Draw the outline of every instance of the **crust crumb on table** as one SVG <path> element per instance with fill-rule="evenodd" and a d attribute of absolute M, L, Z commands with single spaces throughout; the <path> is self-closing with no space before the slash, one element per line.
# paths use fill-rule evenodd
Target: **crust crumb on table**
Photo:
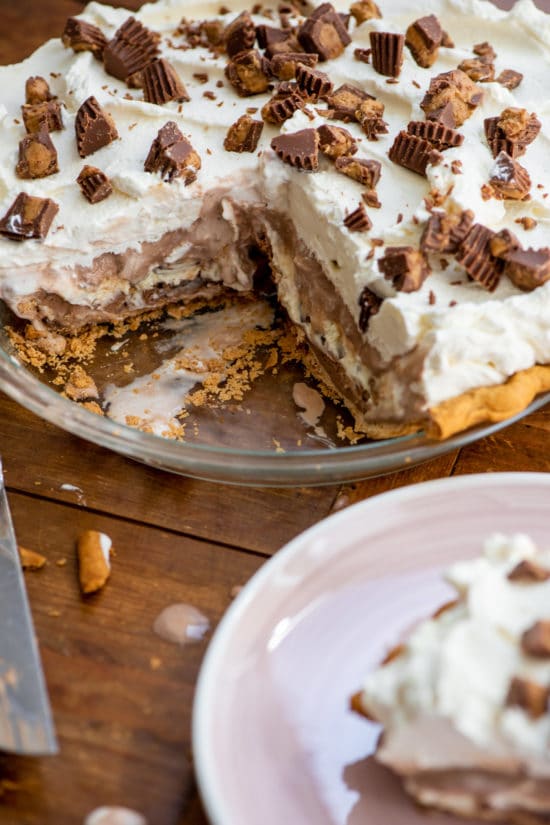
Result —
<path fill-rule="evenodd" d="M 32 571 L 42 569 L 45 565 L 47 561 L 45 556 L 35 551 L 27 549 L 19 545 L 18 549 L 22 567 L 25 570 L 30 570 Z"/>
<path fill-rule="evenodd" d="M 111 573 L 110 554 L 112 544 L 111 540 L 106 534 L 93 530 L 86 530 L 78 537 L 77 548 L 79 571 L 79 582 L 82 593 L 88 595 L 96 592 L 104 587 Z"/>

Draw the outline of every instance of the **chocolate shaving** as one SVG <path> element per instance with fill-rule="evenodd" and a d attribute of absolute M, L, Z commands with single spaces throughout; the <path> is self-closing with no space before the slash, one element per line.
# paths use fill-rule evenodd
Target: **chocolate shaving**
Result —
<path fill-rule="evenodd" d="M 470 116 L 483 99 L 483 93 L 460 68 L 438 75 L 431 80 L 429 88 L 420 105 L 428 119 L 442 120 L 443 112 L 446 112 L 445 124 L 454 127 L 461 126 Z M 452 122 L 447 108 L 450 104 L 452 112 Z"/>
<path fill-rule="evenodd" d="M 504 272 L 517 287 L 526 291 L 532 291 L 548 281 L 550 277 L 550 249 L 546 248 L 536 249 L 529 248 L 524 250 L 519 248 L 506 254 Z"/>
<path fill-rule="evenodd" d="M 318 54 L 321 61 L 333 59 L 341 55 L 351 39 L 340 17 L 330 3 L 324 3 L 313 11 L 300 28 L 298 32 L 298 39 L 305 52 Z"/>
<path fill-rule="evenodd" d="M 186 186 L 196 179 L 198 171 L 201 167 L 201 159 L 190 143 L 181 132 L 175 122 L 169 120 L 159 131 L 152 144 L 144 165 L 145 171 L 152 173 L 159 172 L 164 181 L 171 182 L 177 178 L 183 177 Z"/>
<path fill-rule="evenodd" d="M 40 132 L 44 128 L 50 132 L 59 131 L 63 129 L 63 122 L 60 103 L 54 99 L 46 102 L 33 104 L 24 104 L 22 107 L 22 115 L 26 131 L 31 134 Z"/>
<path fill-rule="evenodd" d="M 372 225 L 365 208 L 364 204 L 360 202 L 360 205 L 352 212 L 345 217 L 344 224 L 350 232 L 364 232 L 371 229 Z"/>
<path fill-rule="evenodd" d="M 359 328 L 362 332 L 366 332 L 371 317 L 375 316 L 378 312 L 384 300 L 367 287 L 364 287 L 359 298 L 360 313 L 359 322 Z"/>
<path fill-rule="evenodd" d="M 523 79 L 523 75 L 519 72 L 512 70 L 503 70 L 500 74 L 496 79 L 496 82 L 500 84 L 509 90 L 513 90 L 519 86 Z"/>
<path fill-rule="evenodd" d="M 100 169 L 86 164 L 81 171 L 77 179 L 77 181 L 83 194 L 90 204 L 95 204 L 102 201 L 111 195 L 113 190 L 110 180 Z"/>
<path fill-rule="evenodd" d="M 305 129 L 294 133 L 283 134 L 276 137 L 271 141 L 271 147 L 282 161 L 296 168 L 311 171 L 317 171 L 319 163 L 318 158 L 319 136 L 316 129 Z"/>
<path fill-rule="evenodd" d="M 43 77 L 37 76 L 27 78 L 25 86 L 25 93 L 26 103 L 31 105 L 44 103 L 53 99 L 48 83 Z"/>
<path fill-rule="evenodd" d="M 29 239 L 43 240 L 48 233 L 53 220 L 59 209 L 58 205 L 53 200 L 29 196 L 25 193 L 20 193 L 0 222 L 0 234 L 12 240 L 21 241 Z"/>
<path fill-rule="evenodd" d="M 356 21 L 357 25 L 361 25 L 362 23 L 374 18 L 378 19 L 382 18 L 381 12 L 374 0 L 358 0 L 358 2 L 353 3 L 350 7 L 350 13 Z"/>
<path fill-rule="evenodd" d="M 471 58 L 463 61 L 459 64 L 458 69 L 464 72 L 473 82 L 490 82 L 494 80 L 495 72 L 494 64 L 488 62 L 481 58 Z"/>
<path fill-rule="evenodd" d="M 240 97 L 250 96 L 262 93 L 268 89 L 270 81 L 270 70 L 269 61 L 256 50 L 240 53 L 230 60 L 225 69 L 225 75 Z"/>
<path fill-rule="evenodd" d="M 63 44 L 77 53 L 90 50 L 96 59 L 102 60 L 104 49 L 107 43 L 107 39 L 101 30 L 96 26 L 78 18 L 71 17 L 66 20 L 65 28 L 61 37 Z"/>
<path fill-rule="evenodd" d="M 240 153 L 245 152 L 255 152 L 263 129 L 263 122 L 254 120 L 248 115 L 242 115 L 235 123 L 230 126 L 224 141 L 224 147 L 226 151 L 236 152 Z"/>
<path fill-rule="evenodd" d="M 19 177 L 25 179 L 33 179 L 46 177 L 59 172 L 57 152 L 46 129 L 42 129 L 40 132 L 29 135 L 21 140 L 19 144 L 19 161 L 16 168 L 16 172 Z"/>
<path fill-rule="evenodd" d="M 455 130 L 445 125 L 439 121 L 431 120 L 426 121 L 410 121 L 407 127 L 408 133 L 425 140 L 432 144 L 435 148 L 441 151 L 451 148 L 461 146 L 465 137 Z"/>
<path fill-rule="evenodd" d="M 335 168 L 347 176 L 364 185 L 369 189 L 375 189 L 381 174 L 381 162 L 374 160 L 343 156 L 337 158 L 335 162 Z"/>
<path fill-rule="evenodd" d="M 507 707 L 519 707 L 527 712 L 531 718 L 537 719 L 543 716 L 548 710 L 548 706 L 550 698 L 550 689 L 527 679 L 523 679 L 518 677 L 514 677 L 511 682 L 505 703 Z"/>
<path fill-rule="evenodd" d="M 80 107 L 75 118 L 75 128 L 78 152 L 81 158 L 86 157 L 109 144 L 118 138 L 118 133 L 115 124 L 111 115 L 102 109 L 95 97 L 91 96 Z"/>
<path fill-rule="evenodd" d="M 304 108 L 306 101 L 301 95 L 296 92 L 289 94 L 283 93 L 277 94 L 263 106 L 261 112 L 263 120 L 272 124 L 279 124 L 290 118 L 297 111 Z"/>
<path fill-rule="evenodd" d="M 281 80 L 292 80 L 296 75 L 296 70 L 299 63 L 312 68 L 316 66 L 319 58 L 317 54 L 307 54 L 298 52 L 296 53 L 283 53 L 274 55 L 270 62 L 270 68 L 273 75 Z"/>
<path fill-rule="evenodd" d="M 173 100 L 181 102 L 191 100 L 184 85 L 173 66 L 166 59 L 161 58 L 150 63 L 143 69 L 143 80 L 144 98 L 147 102 L 159 105 L 162 105 Z"/>
<path fill-rule="evenodd" d="M 520 562 L 509 572 L 507 577 L 509 581 L 530 584 L 543 582 L 550 579 L 550 570 L 538 564 L 534 561 L 529 559 L 525 559 Z"/>
<path fill-rule="evenodd" d="M 430 273 L 430 269 L 422 253 L 410 246 L 402 247 L 387 247 L 384 256 L 378 260 L 378 268 L 387 280 L 390 280 L 397 291 L 408 293 L 416 291 L 420 288 Z"/>
<path fill-rule="evenodd" d="M 382 75 L 394 78 L 399 76 L 403 60 L 403 48 L 405 40 L 404 35 L 387 32 L 370 32 L 370 44 L 372 52 L 372 64 L 375 71 Z"/>
<path fill-rule="evenodd" d="M 324 124 L 317 129 L 319 137 L 319 148 L 324 154 L 333 159 L 343 156 L 354 155 L 357 151 L 357 143 L 351 134 L 344 128 Z"/>
<path fill-rule="evenodd" d="M 442 40 L 443 36 L 443 32 L 438 18 L 433 14 L 421 18 L 412 23 L 407 29 L 405 39 L 405 43 L 409 48 L 414 59 L 419 66 L 426 68 L 431 67 L 437 58 Z"/>
<path fill-rule="evenodd" d="M 489 182 L 496 197 L 501 199 L 524 200 L 527 196 L 531 187 L 531 180 L 527 170 L 505 152 L 501 151 L 497 157 L 492 172 L 491 177 Z"/>
<path fill-rule="evenodd" d="M 546 659 L 550 658 L 550 620 L 540 620 L 527 630 L 524 633 L 521 638 L 521 647 L 523 652 L 527 655 L 535 658 Z"/>
<path fill-rule="evenodd" d="M 296 66 L 296 81 L 300 89 L 307 94 L 309 98 L 315 101 L 322 97 L 329 95 L 332 91 L 333 85 L 327 74 L 309 67 L 301 63 Z"/>
<path fill-rule="evenodd" d="M 248 11 L 243 11 L 224 29 L 223 39 L 227 53 L 231 58 L 242 51 L 246 51 L 253 48 L 256 38 L 256 29 Z"/>
<path fill-rule="evenodd" d="M 103 56 L 105 71 L 112 76 L 124 81 L 131 75 L 144 69 L 147 65 L 158 57 L 160 52 L 159 47 L 160 35 L 151 31 L 131 16 L 122 25 L 116 32 L 112 40 L 107 43 L 104 49 Z"/>
<path fill-rule="evenodd" d="M 435 149 L 433 145 L 426 140 L 404 131 L 401 131 L 396 137 L 393 144 L 388 153 L 390 160 L 399 165 L 425 177 L 426 175 L 427 165 L 439 163 L 442 158 L 441 154 Z"/>
<path fill-rule="evenodd" d="M 474 224 L 460 246 L 457 254 L 456 259 L 464 268 L 472 280 L 476 281 L 488 291 L 492 292 L 498 285 L 503 267 L 503 262 L 491 253 L 490 243 L 494 233 L 489 229 L 480 224 Z"/>
<path fill-rule="evenodd" d="M 454 215 L 446 212 L 433 211 L 427 223 L 422 235 L 420 247 L 424 253 L 446 253 L 455 254 L 471 229 L 475 213 L 467 209 L 458 215 Z"/>
<path fill-rule="evenodd" d="M 357 122 L 357 111 L 365 101 L 374 100 L 373 96 L 364 91 L 360 88 L 346 83 L 339 87 L 327 96 L 327 103 L 329 107 L 331 117 L 346 122 Z"/>

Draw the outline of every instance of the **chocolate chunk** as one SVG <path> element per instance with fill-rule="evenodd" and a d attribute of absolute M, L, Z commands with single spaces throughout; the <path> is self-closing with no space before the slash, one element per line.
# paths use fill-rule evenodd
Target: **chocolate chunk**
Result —
<path fill-rule="evenodd" d="M 370 32 L 370 44 L 372 51 L 372 64 L 375 71 L 382 75 L 395 78 L 399 76 L 403 60 L 403 48 L 405 39 L 403 35 L 387 32 Z"/>
<path fill-rule="evenodd" d="M 97 60 L 102 60 L 104 49 L 107 43 L 107 39 L 101 30 L 96 26 L 78 18 L 72 17 L 68 18 L 61 38 L 64 45 L 77 53 L 84 51 L 91 51 Z"/>
<path fill-rule="evenodd" d="M 111 143 L 118 138 L 118 133 L 113 119 L 110 114 L 101 108 L 95 97 L 91 96 L 80 107 L 75 118 L 75 128 L 78 152 L 81 158 L 86 157 Z"/>
<path fill-rule="evenodd" d="M 511 90 L 515 89 L 519 86 L 523 79 L 523 75 L 519 72 L 512 70 L 503 70 L 500 74 L 496 79 L 496 82 Z"/>
<path fill-rule="evenodd" d="M 80 171 L 77 181 L 83 194 L 91 205 L 102 201 L 112 194 L 113 190 L 111 183 L 108 177 L 98 168 L 87 165 Z"/>
<path fill-rule="evenodd" d="M 359 328 L 363 333 L 367 330 L 370 318 L 377 314 L 384 300 L 378 296 L 367 287 L 364 287 L 359 298 L 360 313 L 359 322 Z"/>
<path fill-rule="evenodd" d="M 253 48 L 256 38 L 256 28 L 248 11 L 243 11 L 225 28 L 223 38 L 227 54 L 232 57 L 242 51 L 246 51 Z"/>
<path fill-rule="evenodd" d="M 501 151 L 497 157 L 491 175 L 489 182 L 496 197 L 501 199 L 524 200 L 528 195 L 531 185 L 531 180 L 527 170 L 505 152 Z"/>
<path fill-rule="evenodd" d="M 454 127 L 461 126 L 470 116 L 483 99 L 483 93 L 460 68 L 438 75 L 431 80 L 428 91 L 420 104 L 428 119 L 441 119 L 441 113 L 449 103 L 451 105 L 454 123 L 446 123 Z M 429 116 L 435 114 L 439 115 L 434 118 Z"/>
<path fill-rule="evenodd" d="M 275 95 L 263 106 L 261 112 L 263 120 L 269 123 L 275 124 L 279 124 L 290 118 L 297 111 L 304 108 L 306 102 L 302 95 L 297 92 L 286 94 L 283 92 Z"/>
<path fill-rule="evenodd" d="M 319 58 L 317 54 L 307 54 L 298 52 L 296 53 L 283 53 L 274 55 L 270 62 L 271 73 L 280 80 L 292 80 L 296 75 L 296 70 L 299 63 L 312 68 L 316 66 Z"/>
<path fill-rule="evenodd" d="M 309 98 L 315 101 L 331 93 L 333 88 L 333 84 L 327 74 L 309 67 L 303 64 L 299 64 L 296 68 L 296 81 L 301 90 L 306 93 Z"/>
<path fill-rule="evenodd" d="M 507 577 L 509 581 L 528 584 L 544 582 L 550 578 L 550 570 L 537 564 L 534 560 L 527 559 L 518 563 L 509 573 Z"/>
<path fill-rule="evenodd" d="M 521 248 L 521 244 L 515 235 L 509 229 L 502 229 L 491 238 L 490 245 L 491 253 L 496 257 L 505 261 L 511 253 Z"/>
<path fill-rule="evenodd" d="M 351 39 L 340 17 L 330 3 L 325 3 L 315 9 L 301 26 L 298 32 L 298 39 L 305 52 L 318 54 L 321 61 L 333 59 L 341 55 Z"/>
<path fill-rule="evenodd" d="M 372 208 L 381 208 L 381 203 L 378 198 L 378 196 L 375 189 L 366 189 L 361 196 L 366 205 Z"/>
<path fill-rule="evenodd" d="M 464 72 L 473 82 L 490 82 L 494 80 L 495 72 L 494 64 L 486 62 L 483 58 L 471 58 L 463 61 L 459 64 L 458 69 Z"/>
<path fill-rule="evenodd" d="M 462 146 L 465 137 L 455 130 L 445 125 L 439 121 L 431 120 L 426 121 L 410 121 L 407 127 L 408 133 L 425 140 L 432 144 L 435 148 L 441 151 L 454 147 Z"/>
<path fill-rule="evenodd" d="M 443 32 L 439 20 L 435 15 L 432 14 L 421 18 L 412 23 L 407 29 L 405 39 L 405 43 L 409 48 L 414 59 L 419 66 L 426 68 L 431 67 L 437 58 L 443 36 Z"/>
<path fill-rule="evenodd" d="M 48 83 L 43 77 L 37 76 L 30 77 L 26 80 L 25 91 L 26 103 L 31 105 L 44 103 L 53 99 Z"/>
<path fill-rule="evenodd" d="M 60 102 L 53 100 L 35 104 L 24 104 L 22 107 L 22 115 L 27 133 L 37 133 L 44 127 L 50 132 L 59 131 L 63 129 L 63 122 Z"/>
<path fill-rule="evenodd" d="M 427 166 L 439 163 L 442 158 L 441 154 L 435 149 L 433 145 L 426 140 L 404 131 L 401 131 L 396 137 L 393 144 L 388 153 L 389 157 L 393 162 L 425 177 Z"/>
<path fill-rule="evenodd" d="M 357 143 L 351 134 L 344 128 L 332 126 L 324 124 L 317 129 L 319 137 L 319 148 L 324 154 L 333 159 L 343 156 L 354 155 L 357 151 Z"/>
<path fill-rule="evenodd" d="M 397 291 L 409 293 L 419 289 L 430 273 L 430 269 L 422 253 L 410 246 L 404 247 L 387 247 L 384 256 L 378 260 L 378 268 L 387 280 L 391 280 L 394 287 Z"/>
<path fill-rule="evenodd" d="M 143 70 L 143 81 L 144 97 L 145 101 L 159 105 L 162 105 L 170 101 L 174 100 L 182 102 L 190 100 L 189 96 L 184 85 L 176 71 L 169 62 L 162 58 L 149 63 Z"/>
<path fill-rule="evenodd" d="M 16 168 L 16 172 L 19 177 L 25 179 L 33 179 L 46 177 L 59 172 L 57 153 L 54 145 L 47 130 L 43 128 L 40 132 L 29 135 L 21 140 L 19 144 L 19 161 Z"/>
<path fill-rule="evenodd" d="M 116 78 L 125 81 L 127 77 L 144 69 L 147 65 L 158 57 L 160 53 L 159 46 L 160 35 L 151 31 L 131 16 L 122 25 L 116 32 L 113 38 L 105 46 L 103 56 L 105 71 Z"/>
<path fill-rule="evenodd" d="M 343 156 L 337 158 L 335 162 L 335 168 L 347 176 L 364 185 L 369 189 L 375 189 L 381 174 L 381 165 L 379 161 Z"/>
<path fill-rule="evenodd" d="M 518 677 L 514 677 L 511 682 L 505 703 L 507 707 L 519 707 L 527 712 L 531 718 L 537 719 L 543 716 L 548 710 L 548 706 L 550 698 L 550 689 L 527 679 L 523 679 Z"/>
<path fill-rule="evenodd" d="M 255 152 L 263 129 L 263 122 L 254 120 L 248 115 L 242 115 L 229 129 L 223 144 L 226 151 L 236 152 L 240 153 L 245 152 Z"/>
<path fill-rule="evenodd" d="M 364 232 L 370 230 L 372 226 L 372 224 L 367 214 L 364 204 L 362 202 L 354 211 L 347 215 L 343 223 L 350 232 Z"/>
<path fill-rule="evenodd" d="M 270 72 L 269 61 L 256 50 L 249 51 L 240 53 L 230 60 L 225 69 L 225 75 L 238 94 L 243 97 L 250 96 L 262 93 L 268 89 L 270 81 Z"/>
<path fill-rule="evenodd" d="M 353 3 L 350 7 L 350 12 L 356 21 L 357 25 L 360 25 L 368 20 L 375 18 L 380 19 L 382 15 L 378 6 L 373 0 L 358 0 L 358 2 Z"/>
<path fill-rule="evenodd" d="M 318 158 L 319 136 L 316 129 L 305 129 L 294 133 L 283 134 L 276 137 L 271 141 L 271 147 L 282 161 L 297 168 L 312 171 L 317 171 L 319 163 Z"/>
<path fill-rule="evenodd" d="M 388 125 L 382 116 L 384 113 L 384 104 L 376 100 L 367 100 L 362 103 L 355 113 L 356 119 L 359 123 L 368 139 L 376 141 L 379 134 L 386 134 L 388 131 Z"/>
<path fill-rule="evenodd" d="M 163 181 L 171 182 L 177 178 L 183 178 L 186 186 L 196 179 L 198 171 L 201 167 L 201 159 L 190 143 L 181 132 L 175 122 L 169 120 L 159 131 L 152 144 L 144 165 L 144 170 L 151 173 L 160 172 Z"/>
<path fill-rule="evenodd" d="M 370 65 L 371 60 L 372 50 L 364 48 L 355 48 L 354 51 L 354 57 L 359 61 Z"/>
<path fill-rule="evenodd" d="M 485 41 L 478 44 L 474 45 L 473 50 L 474 53 L 488 62 L 492 62 L 496 59 L 497 55 L 494 49 L 491 44 Z"/>
<path fill-rule="evenodd" d="M 480 224 L 474 224 L 460 246 L 457 254 L 456 259 L 464 268 L 472 280 L 476 281 L 488 291 L 494 291 L 498 284 L 503 270 L 503 262 L 491 253 L 490 242 L 494 234 L 491 230 Z"/>
<path fill-rule="evenodd" d="M 29 196 L 25 193 L 20 193 L 0 222 L 0 234 L 5 236 L 12 240 L 20 241 L 30 239 L 43 240 L 48 233 L 53 220 L 59 209 L 58 205 L 52 200 Z"/>
<path fill-rule="evenodd" d="M 536 249 L 524 249 L 519 248 L 506 254 L 504 272 L 517 287 L 526 291 L 532 291 L 548 281 L 550 277 L 550 249 L 546 248 Z"/>
<path fill-rule="evenodd" d="M 357 111 L 363 102 L 370 100 L 374 100 L 373 96 L 367 93 L 360 88 L 346 83 L 339 87 L 327 96 L 327 103 L 331 112 L 331 117 L 346 122 L 357 122 Z"/>
<path fill-rule="evenodd" d="M 455 254 L 468 234 L 473 224 L 474 214 L 471 210 L 465 210 L 457 216 L 446 212 L 433 211 L 425 227 L 421 240 L 421 250 L 425 253 L 446 253 Z"/>
<path fill-rule="evenodd" d="M 522 635 L 521 642 L 522 651 L 527 655 L 536 658 L 546 659 L 550 658 L 550 620 L 542 620 L 537 622 Z"/>

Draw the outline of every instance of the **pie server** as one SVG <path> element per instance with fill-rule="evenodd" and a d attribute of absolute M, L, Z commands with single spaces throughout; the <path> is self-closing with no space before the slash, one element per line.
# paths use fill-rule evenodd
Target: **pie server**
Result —
<path fill-rule="evenodd" d="M 24 583 L 22 570 L 4 485 L 2 464 L 0 459 L 0 750 L 29 755 L 55 754 L 58 750 L 46 688 Z"/>

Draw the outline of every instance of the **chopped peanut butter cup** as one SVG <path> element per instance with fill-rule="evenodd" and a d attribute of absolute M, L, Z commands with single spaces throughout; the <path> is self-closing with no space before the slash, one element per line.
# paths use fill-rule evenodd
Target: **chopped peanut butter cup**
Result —
<path fill-rule="evenodd" d="M 362 332 L 366 332 L 371 317 L 375 316 L 378 312 L 384 300 L 367 287 L 364 287 L 360 295 L 358 303 L 360 307 L 359 328 Z"/>
<path fill-rule="evenodd" d="M 227 53 L 231 58 L 242 51 L 246 51 L 252 48 L 256 39 L 256 29 L 249 12 L 245 10 L 233 20 L 224 30 L 223 39 Z"/>
<path fill-rule="evenodd" d="M 298 40 L 305 51 L 309 53 L 316 53 L 321 61 L 333 59 L 341 55 L 351 39 L 341 18 L 330 3 L 324 3 L 313 11 L 299 29 Z"/>
<path fill-rule="evenodd" d="M 529 114 L 525 109 L 511 107 L 506 109 L 497 117 L 485 119 L 484 124 L 486 138 L 492 153 L 495 159 L 500 152 L 504 151 L 513 158 L 523 155 L 528 147 L 537 137 L 541 128 L 541 123 L 534 113 Z"/>
<path fill-rule="evenodd" d="M 201 167 L 201 159 L 190 143 L 181 132 L 175 122 L 169 121 L 161 128 L 152 144 L 144 165 L 145 171 L 152 173 L 159 172 L 163 180 L 170 182 L 178 178 L 182 177 L 187 186 L 196 179 L 198 171 Z"/>
<path fill-rule="evenodd" d="M 488 62 L 484 59 L 480 58 L 471 58 L 463 60 L 459 65 L 458 69 L 464 72 L 473 82 L 491 82 L 494 80 L 495 72 L 494 64 Z"/>
<path fill-rule="evenodd" d="M 438 150 L 443 151 L 449 148 L 457 147 L 462 145 L 465 137 L 455 130 L 436 120 L 428 120 L 426 121 L 410 121 L 407 127 L 408 133 L 425 140 L 432 144 Z"/>
<path fill-rule="evenodd" d="M 162 105 L 173 100 L 181 102 L 191 100 L 184 85 L 173 66 L 166 59 L 161 58 L 150 63 L 144 68 L 142 73 L 143 81 L 144 98 L 147 102 Z"/>
<path fill-rule="evenodd" d="M 504 272 L 517 287 L 526 291 L 532 291 L 548 281 L 550 277 L 550 249 L 546 248 L 538 249 L 523 249 L 519 248 L 506 254 Z"/>
<path fill-rule="evenodd" d="M 345 83 L 330 93 L 326 98 L 330 113 L 330 118 L 341 120 L 345 122 L 357 122 L 357 111 L 365 101 L 374 100 L 375 98 L 360 88 L 351 84 Z"/>
<path fill-rule="evenodd" d="M 319 137 L 316 129 L 305 129 L 294 133 L 280 135 L 274 138 L 271 142 L 271 147 L 282 161 L 299 169 L 311 171 L 317 171 L 319 163 L 318 159 Z"/>
<path fill-rule="evenodd" d="M 55 100 L 51 100 L 40 103 L 32 104 L 24 104 L 22 107 L 22 116 L 27 133 L 36 133 L 40 131 L 44 128 L 50 132 L 59 131 L 63 129 L 63 122 L 60 103 Z"/>
<path fill-rule="evenodd" d="M 343 156 L 336 159 L 335 164 L 335 168 L 347 176 L 373 190 L 375 189 L 381 174 L 381 162 L 374 160 Z"/>
<path fill-rule="evenodd" d="M 522 649 L 525 654 L 532 657 L 544 659 L 550 658 L 550 620 L 542 620 L 537 622 L 522 635 L 521 642 Z"/>
<path fill-rule="evenodd" d="M 523 75 L 519 72 L 512 70 L 503 70 L 500 74 L 496 79 L 496 82 L 509 89 L 509 90 L 513 90 L 519 86 L 523 79 Z"/>
<path fill-rule="evenodd" d="M 102 60 L 104 49 L 107 44 L 107 39 L 101 30 L 96 26 L 78 18 L 71 17 L 66 20 L 65 28 L 62 35 L 62 41 L 65 46 L 73 49 L 75 53 L 86 51 L 91 51 L 97 60 Z"/>
<path fill-rule="evenodd" d="M 548 712 L 548 705 L 550 698 L 550 689 L 530 680 L 514 677 L 511 682 L 505 704 L 509 707 L 518 707 L 527 712 L 530 717 L 534 719 L 538 719 Z"/>
<path fill-rule="evenodd" d="M 21 241 L 31 239 L 43 240 L 48 233 L 52 222 L 59 209 L 58 205 L 53 200 L 29 196 L 25 193 L 20 193 L 0 222 L 0 234 L 12 240 Z"/>
<path fill-rule="evenodd" d="M 529 559 L 524 559 L 515 566 L 509 573 L 507 577 L 509 581 L 528 584 L 544 582 L 550 578 L 550 570 Z M 550 265 L 550 253 L 547 257 Z"/>
<path fill-rule="evenodd" d="M 358 25 L 360 25 L 368 20 L 375 18 L 376 19 L 382 18 L 381 12 L 374 0 L 358 0 L 358 2 L 353 3 L 350 7 L 350 12 L 356 21 Z"/>
<path fill-rule="evenodd" d="M 124 81 L 131 75 L 144 69 L 147 65 L 158 57 L 160 52 L 159 47 L 160 36 L 147 28 L 140 22 L 131 16 L 122 25 L 116 32 L 114 36 L 106 45 L 103 52 L 103 59 L 105 71 L 115 77 Z"/>
<path fill-rule="evenodd" d="M 19 160 L 15 171 L 19 177 L 25 179 L 33 179 L 46 177 L 59 172 L 57 152 L 48 132 L 45 128 L 22 139 L 19 145 Z"/>
<path fill-rule="evenodd" d="M 403 35 L 387 32 L 370 32 L 370 42 L 372 53 L 372 64 L 375 71 L 382 75 L 394 78 L 398 77 L 400 73 L 403 60 L 403 48 L 405 39 Z"/>
<path fill-rule="evenodd" d="M 467 210 L 457 215 L 436 211 L 432 212 L 424 230 L 421 240 L 421 248 L 424 253 L 446 253 L 455 254 L 471 229 L 473 223 L 474 215 L 472 211 Z"/>
<path fill-rule="evenodd" d="M 377 141 L 379 135 L 388 133 L 388 125 L 383 118 L 385 108 L 383 102 L 376 100 L 365 100 L 355 112 L 355 118 L 361 126 L 368 140 Z"/>
<path fill-rule="evenodd" d="M 104 200 L 112 194 L 113 189 L 109 179 L 100 169 L 92 166 L 85 165 L 79 175 L 77 181 L 84 196 L 88 200 L 90 204 L 95 204 Z"/>
<path fill-rule="evenodd" d="M 298 65 L 299 64 L 312 68 L 317 65 L 319 58 L 317 54 L 309 54 L 297 52 L 291 52 L 277 54 L 272 57 L 270 63 L 270 68 L 273 75 L 281 80 L 290 80 L 295 78 Z"/>
<path fill-rule="evenodd" d="M 275 94 L 262 108 L 261 112 L 263 120 L 269 123 L 275 124 L 279 124 L 290 118 L 297 111 L 304 108 L 306 101 L 298 91 L 289 94 L 284 92 Z"/>
<path fill-rule="evenodd" d="M 226 77 L 239 95 L 243 97 L 264 93 L 269 87 L 271 74 L 269 61 L 256 50 L 249 51 L 240 53 L 230 60 L 225 69 Z"/>
<path fill-rule="evenodd" d="M 497 157 L 491 175 L 489 183 L 496 197 L 501 199 L 524 200 L 528 195 L 531 185 L 531 179 L 526 169 L 505 152 L 501 151 Z"/>
<path fill-rule="evenodd" d="M 467 75 L 460 68 L 438 75 L 431 80 L 428 91 L 420 104 L 428 119 L 441 119 L 440 115 L 447 106 L 451 107 L 454 122 L 449 124 L 454 128 L 462 125 L 471 115 L 475 109 L 482 101 L 483 93 Z"/>
<path fill-rule="evenodd" d="M 427 166 L 436 164 L 440 162 L 442 157 L 433 144 L 422 138 L 404 131 L 401 131 L 396 137 L 394 142 L 388 153 L 390 158 L 393 162 L 418 174 L 425 177 Z"/>
<path fill-rule="evenodd" d="M 307 94 L 310 99 L 315 100 L 330 94 L 333 88 L 333 84 L 327 74 L 303 64 L 298 64 L 296 68 L 296 81 L 300 89 Z"/>
<path fill-rule="evenodd" d="M 77 113 L 75 121 L 75 128 L 78 152 L 81 158 L 86 157 L 111 143 L 118 138 L 118 133 L 113 119 L 110 114 L 101 108 L 95 97 L 91 96 L 82 104 Z"/>
<path fill-rule="evenodd" d="M 26 103 L 31 105 L 44 103 L 53 99 L 54 97 L 51 93 L 48 83 L 42 76 L 34 76 L 27 79 L 25 85 L 25 95 Z"/>
<path fill-rule="evenodd" d="M 405 38 L 405 43 L 410 50 L 413 57 L 418 65 L 424 68 L 431 67 L 437 58 L 439 50 L 443 37 L 443 32 L 438 18 L 433 14 L 421 18 L 412 23 L 407 30 Z"/>
<path fill-rule="evenodd" d="M 502 260 L 495 257 L 491 251 L 490 243 L 494 233 L 486 227 L 480 224 L 474 224 L 460 246 L 457 254 L 456 259 L 464 268 L 472 280 L 476 281 L 488 291 L 494 291 L 499 283 L 504 264 Z"/>
<path fill-rule="evenodd" d="M 263 129 L 263 122 L 254 120 L 248 115 L 243 115 L 229 128 L 224 143 L 224 148 L 228 151 L 241 153 L 244 152 L 255 152 Z"/>
<path fill-rule="evenodd" d="M 372 224 L 369 218 L 363 203 L 361 203 L 357 208 L 345 217 L 344 224 L 350 232 L 364 232 L 370 230 L 372 226 Z"/>
<path fill-rule="evenodd" d="M 349 131 L 341 127 L 332 126 L 324 124 L 317 129 L 319 137 L 319 148 L 324 154 L 333 159 L 343 156 L 354 155 L 357 151 L 357 143 Z"/>
<path fill-rule="evenodd" d="M 512 252 L 522 248 L 518 238 L 508 229 L 501 230 L 492 237 L 490 243 L 490 247 L 492 254 L 496 257 L 506 260 Z"/>
<path fill-rule="evenodd" d="M 416 291 L 420 288 L 430 273 L 429 265 L 421 252 L 409 246 L 391 247 L 386 248 L 384 256 L 378 260 L 378 268 L 387 280 L 390 280 L 397 291 L 408 293 Z"/>

